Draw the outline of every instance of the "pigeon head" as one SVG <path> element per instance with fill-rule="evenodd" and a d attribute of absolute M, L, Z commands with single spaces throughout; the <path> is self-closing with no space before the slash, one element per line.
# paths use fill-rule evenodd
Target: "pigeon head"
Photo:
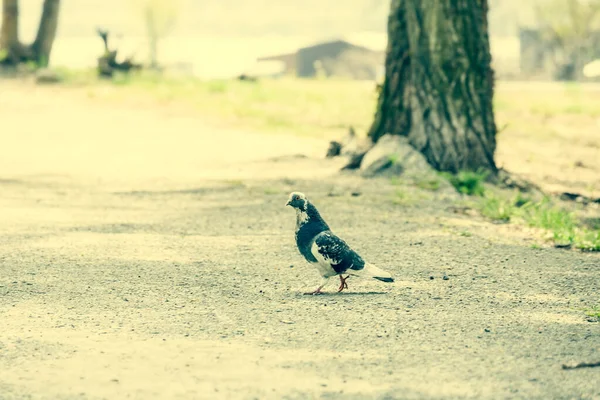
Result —
<path fill-rule="evenodd" d="M 308 200 L 304 194 L 299 192 L 292 192 L 289 196 L 286 206 L 290 206 L 296 209 L 303 210 L 301 211 L 305 211 L 307 210 Z"/>

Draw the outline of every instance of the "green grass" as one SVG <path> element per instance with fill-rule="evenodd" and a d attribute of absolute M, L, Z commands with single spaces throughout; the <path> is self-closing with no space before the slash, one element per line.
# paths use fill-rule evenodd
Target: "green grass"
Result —
<path fill-rule="evenodd" d="M 441 183 L 440 179 L 434 178 L 430 178 L 432 179 L 424 179 L 418 180 L 415 182 L 416 186 L 424 190 L 426 190 L 435 191 L 439 189 L 441 185 Z"/>
<path fill-rule="evenodd" d="M 552 232 L 553 240 L 556 245 L 573 245 L 576 240 L 578 222 L 573 213 L 553 205 L 548 198 L 545 198 L 538 202 L 529 202 L 523 206 L 520 214 L 529 226 L 545 229 Z"/>
<path fill-rule="evenodd" d="M 272 195 L 281 194 L 282 191 L 280 190 L 281 189 L 268 187 L 263 189 L 263 193 L 266 195 Z"/>
<path fill-rule="evenodd" d="M 509 222 L 515 211 L 515 205 L 514 201 L 502 198 L 495 195 L 486 194 L 479 204 L 481 214 L 494 221 L 503 222 Z"/>
<path fill-rule="evenodd" d="M 202 116 L 210 122 L 230 127 L 258 130 L 266 132 L 283 132 L 309 136 L 331 138 L 342 136 L 349 126 L 354 126 L 359 134 L 366 132 L 372 121 L 377 99 L 374 82 L 337 79 L 320 80 L 287 78 L 273 79 L 260 79 L 256 82 L 240 81 L 236 79 L 222 80 L 202 80 L 194 78 L 179 78 L 164 76 L 151 72 L 133 73 L 129 75 L 118 74 L 110 81 L 97 80 L 94 71 L 70 71 L 62 70 L 67 86 L 90 86 L 89 97 L 99 100 L 137 102 L 144 104 L 152 102 L 162 105 L 174 103 Z"/>
<path fill-rule="evenodd" d="M 461 171 L 454 175 L 449 173 L 441 173 L 441 175 L 447 179 L 456 189 L 460 193 L 472 196 L 483 196 L 485 192 L 484 182 L 488 175 L 488 171 Z"/>
<path fill-rule="evenodd" d="M 532 84 L 531 90 L 521 91 L 518 96 L 508 97 L 506 93 L 496 93 L 494 104 L 495 111 L 501 113 L 508 112 L 512 113 L 520 109 L 522 114 L 530 114 L 539 117 L 548 117 L 556 115 L 575 115 L 600 116 L 600 106 L 597 101 L 590 101 L 594 95 L 594 91 L 586 91 L 584 85 L 577 83 L 561 83 L 558 87 L 559 90 L 549 92 L 545 88 L 550 88 L 553 84 L 549 82 Z"/>
<path fill-rule="evenodd" d="M 395 191 L 394 195 L 391 200 L 392 204 L 404 206 L 409 206 L 418 205 L 422 201 L 428 200 L 430 199 L 429 195 L 425 192 L 416 191 L 409 187 L 405 190 L 399 189 Z"/>
<path fill-rule="evenodd" d="M 225 179 L 227 180 L 223 180 L 222 183 L 228 186 L 233 188 L 244 187 L 245 185 L 244 181 L 236 179 Z"/>
<path fill-rule="evenodd" d="M 600 320 L 600 306 L 594 306 L 590 308 L 585 310 L 586 315 L 589 317 L 597 319 L 599 322 Z"/>
<path fill-rule="evenodd" d="M 551 233 L 554 244 L 558 246 L 574 247 L 584 251 L 600 251 L 600 229 L 589 229 L 577 218 L 573 212 L 564 209 L 553 204 L 549 197 L 536 202 L 532 201 L 519 194 L 509 199 L 506 195 L 487 193 L 477 203 L 481 214 L 493 221 L 507 222 L 512 221 L 521 222 L 533 227 L 543 229 Z"/>
<path fill-rule="evenodd" d="M 377 99 L 375 83 L 370 81 L 354 81 L 343 79 L 297 79 L 289 77 L 278 79 L 260 79 L 256 82 L 244 82 L 233 79 L 207 80 L 185 77 L 175 77 L 148 71 L 126 75 L 116 74 L 112 81 L 99 80 L 94 69 L 82 70 L 59 69 L 66 86 L 86 86 L 90 98 L 97 100 L 107 100 L 113 103 L 123 101 L 162 106 L 175 104 L 220 125 L 272 132 L 283 132 L 332 139 L 344 135 L 348 126 L 353 125 L 359 134 L 364 134 L 372 123 Z M 557 83 L 547 83 L 517 84 L 509 82 L 498 82 L 495 98 L 496 117 L 498 126 L 509 125 L 501 136 L 510 136 L 523 131 L 533 136 L 548 137 L 554 134 L 548 129 L 546 118 L 559 115 L 600 116 L 600 102 L 596 101 L 596 93 L 582 85 L 575 86 Z"/>
<path fill-rule="evenodd" d="M 595 230 L 581 229 L 574 239 L 574 246 L 579 249 L 585 251 L 592 251 L 596 252 L 600 251 L 600 229 Z"/>

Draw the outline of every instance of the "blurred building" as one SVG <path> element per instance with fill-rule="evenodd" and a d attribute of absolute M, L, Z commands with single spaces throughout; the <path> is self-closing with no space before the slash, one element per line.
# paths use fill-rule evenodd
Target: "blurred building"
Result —
<path fill-rule="evenodd" d="M 342 77 L 354 79 L 375 80 L 385 60 L 385 38 L 370 48 L 353 42 L 348 39 L 338 39 L 322 42 L 299 48 L 292 52 L 258 58 L 258 62 L 278 61 L 282 63 L 285 74 L 306 78 L 316 77 L 322 74 L 327 77 Z"/>
<path fill-rule="evenodd" d="M 584 78 L 594 78 L 596 74 L 591 74 L 589 64 L 600 58 L 600 31 L 592 31 L 580 42 L 561 40 L 554 32 L 546 30 L 529 28 L 521 28 L 519 33 L 520 53 L 520 72 L 522 77 L 558 80 L 580 80 Z"/>

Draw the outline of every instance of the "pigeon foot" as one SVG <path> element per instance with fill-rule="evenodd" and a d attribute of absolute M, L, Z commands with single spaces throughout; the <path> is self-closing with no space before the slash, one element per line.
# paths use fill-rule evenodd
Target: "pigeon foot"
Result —
<path fill-rule="evenodd" d="M 340 273 L 340 288 L 339 286 L 338 292 L 340 292 L 345 289 L 348 289 L 348 285 L 346 282 L 346 280 L 351 276 L 349 275 L 344 278 Z"/>

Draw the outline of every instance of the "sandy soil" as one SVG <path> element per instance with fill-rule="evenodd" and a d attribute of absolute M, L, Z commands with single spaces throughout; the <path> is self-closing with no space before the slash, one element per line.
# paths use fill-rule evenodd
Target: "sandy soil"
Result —
<path fill-rule="evenodd" d="M 24 95 L 0 96 L 3 144 L 0 157 L 0 399 L 270 399 L 457 398 L 600 399 L 599 369 L 562 370 L 562 363 L 600 360 L 600 325 L 587 318 L 583 309 L 600 304 L 599 255 L 545 248 L 531 249 L 531 233 L 520 227 L 493 225 L 481 219 L 454 214 L 448 207 L 455 201 L 453 195 L 430 193 L 380 180 L 334 175 L 337 164 L 293 154 L 322 155 L 323 143 L 310 139 L 213 130 L 194 118 L 178 119 L 142 110 L 94 109 L 44 90 Z M 325 296 L 302 296 L 320 282 L 316 272 L 300 258 L 293 241 L 294 213 L 282 206 L 291 190 L 301 190 L 308 194 L 334 229 L 369 260 L 395 274 L 395 284 L 349 280 L 350 290 L 336 295 L 333 281 Z M 411 201 L 393 204 L 395 191 L 406 191 Z M 239 152 L 225 146 L 236 142 Z"/>

